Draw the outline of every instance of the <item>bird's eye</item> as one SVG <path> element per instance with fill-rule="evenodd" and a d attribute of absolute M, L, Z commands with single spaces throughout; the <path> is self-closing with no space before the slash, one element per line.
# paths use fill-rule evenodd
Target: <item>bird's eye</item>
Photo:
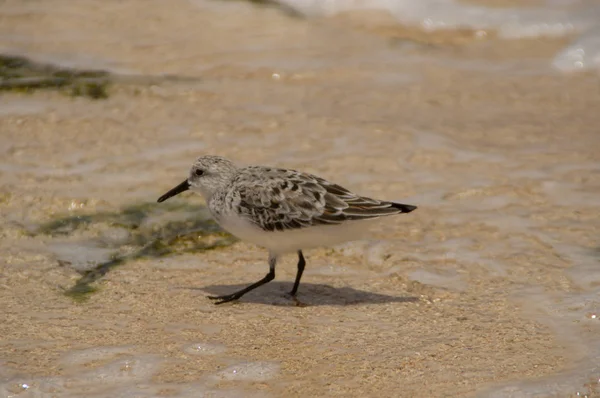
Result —
<path fill-rule="evenodd" d="M 199 176 L 203 175 L 204 171 L 201 169 L 196 169 L 195 172 L 196 175 Z"/>

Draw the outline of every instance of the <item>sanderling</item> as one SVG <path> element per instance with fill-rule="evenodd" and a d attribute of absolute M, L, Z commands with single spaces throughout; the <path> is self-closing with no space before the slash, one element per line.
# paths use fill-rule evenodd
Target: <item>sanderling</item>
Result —
<path fill-rule="evenodd" d="M 259 166 L 237 167 L 230 161 L 220 156 L 201 156 L 193 165 L 186 180 L 159 198 L 158 203 L 187 190 L 196 191 L 203 195 L 214 218 L 221 227 L 235 236 L 268 249 L 269 253 L 269 273 L 259 281 L 231 294 L 219 296 L 208 296 L 219 304 L 238 299 L 248 292 L 274 279 L 277 258 L 284 253 L 297 252 L 299 260 L 294 285 L 288 295 L 295 297 L 305 266 L 305 261 L 302 250 L 316 247 L 329 246 L 358 238 L 364 227 L 360 221 L 401 213 L 408 213 L 415 210 L 416 206 L 373 199 L 357 195 L 340 186 L 313 175 L 292 170 Z"/>

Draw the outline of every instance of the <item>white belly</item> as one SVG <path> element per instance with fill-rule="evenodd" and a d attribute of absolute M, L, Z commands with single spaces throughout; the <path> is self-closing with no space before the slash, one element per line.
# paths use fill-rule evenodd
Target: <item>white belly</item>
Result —
<path fill-rule="evenodd" d="M 235 217 L 228 217 L 218 220 L 219 224 L 227 231 L 240 239 L 263 247 L 276 254 L 283 254 L 300 250 L 321 247 L 331 246 L 345 242 L 362 238 L 368 231 L 370 221 L 355 221 L 333 226 L 320 226 L 289 230 L 284 232 L 278 231 L 272 232 L 263 230 L 242 219 Z"/>

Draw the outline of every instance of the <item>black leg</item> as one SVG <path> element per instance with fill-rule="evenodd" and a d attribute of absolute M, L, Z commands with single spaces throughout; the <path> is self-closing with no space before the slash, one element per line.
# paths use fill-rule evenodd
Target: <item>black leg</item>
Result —
<path fill-rule="evenodd" d="M 219 300 L 214 304 L 221 304 L 232 301 L 238 299 L 248 292 L 257 288 L 271 281 L 275 278 L 275 268 L 277 257 L 270 254 L 269 257 L 269 264 L 270 270 L 268 274 L 263 278 L 257 282 L 252 284 L 245 288 L 231 294 L 219 296 L 208 296 L 208 298 L 214 300 Z"/>
<path fill-rule="evenodd" d="M 306 263 L 303 254 L 301 250 L 299 250 L 298 253 L 299 261 L 298 261 L 296 278 L 292 289 L 289 294 L 293 297 L 296 295 L 299 285 L 305 266 Z"/>

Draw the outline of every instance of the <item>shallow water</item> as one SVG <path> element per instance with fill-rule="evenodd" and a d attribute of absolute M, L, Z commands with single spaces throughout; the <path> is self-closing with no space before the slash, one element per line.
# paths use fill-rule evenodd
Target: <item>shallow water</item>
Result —
<path fill-rule="evenodd" d="M 0 299 L 6 319 L 0 323 L 0 391 L 3 396 L 363 396 L 596 396 L 598 379 L 599 246 L 600 140 L 597 133 L 598 77 L 594 72 L 567 74 L 551 67 L 572 40 L 582 40 L 596 9 L 584 2 L 537 4 L 518 25 L 506 25 L 506 17 L 523 10 L 511 3 L 493 5 L 495 19 L 464 21 L 448 10 L 446 31 L 436 34 L 382 15 L 353 13 L 323 18 L 297 18 L 272 7 L 257 7 L 241 2 L 182 1 L 167 8 L 163 2 L 96 3 L 55 2 L 6 2 L 0 10 L 0 48 L 69 66 L 105 68 L 113 72 L 198 78 L 195 82 L 170 81 L 149 85 L 114 84 L 107 100 L 93 101 L 50 91 L 2 94 L 0 101 L 0 217 Z M 378 224 L 371 239 L 311 252 L 299 299 L 307 307 L 298 307 L 282 295 L 290 288 L 296 268 L 292 256 L 280 263 L 277 280 L 230 306 L 214 307 L 204 296 L 232 291 L 262 277 L 267 269 L 264 251 L 228 238 L 211 223 L 200 199 L 190 195 L 159 205 L 152 201 L 185 178 L 191 161 L 202 153 L 219 153 L 244 163 L 270 164 L 310 171 L 365 194 L 420 205 L 417 213 Z M 556 11 L 563 6 L 584 17 L 574 20 L 574 34 Z M 529 40 L 527 32 L 546 23 L 554 37 Z M 455 29 L 464 25 L 490 32 L 484 39 Z M 454 10 L 466 10 L 461 3 L 444 2 Z M 499 39 L 490 33 L 495 29 L 505 33 Z M 469 2 L 477 11 L 487 5 Z"/>

